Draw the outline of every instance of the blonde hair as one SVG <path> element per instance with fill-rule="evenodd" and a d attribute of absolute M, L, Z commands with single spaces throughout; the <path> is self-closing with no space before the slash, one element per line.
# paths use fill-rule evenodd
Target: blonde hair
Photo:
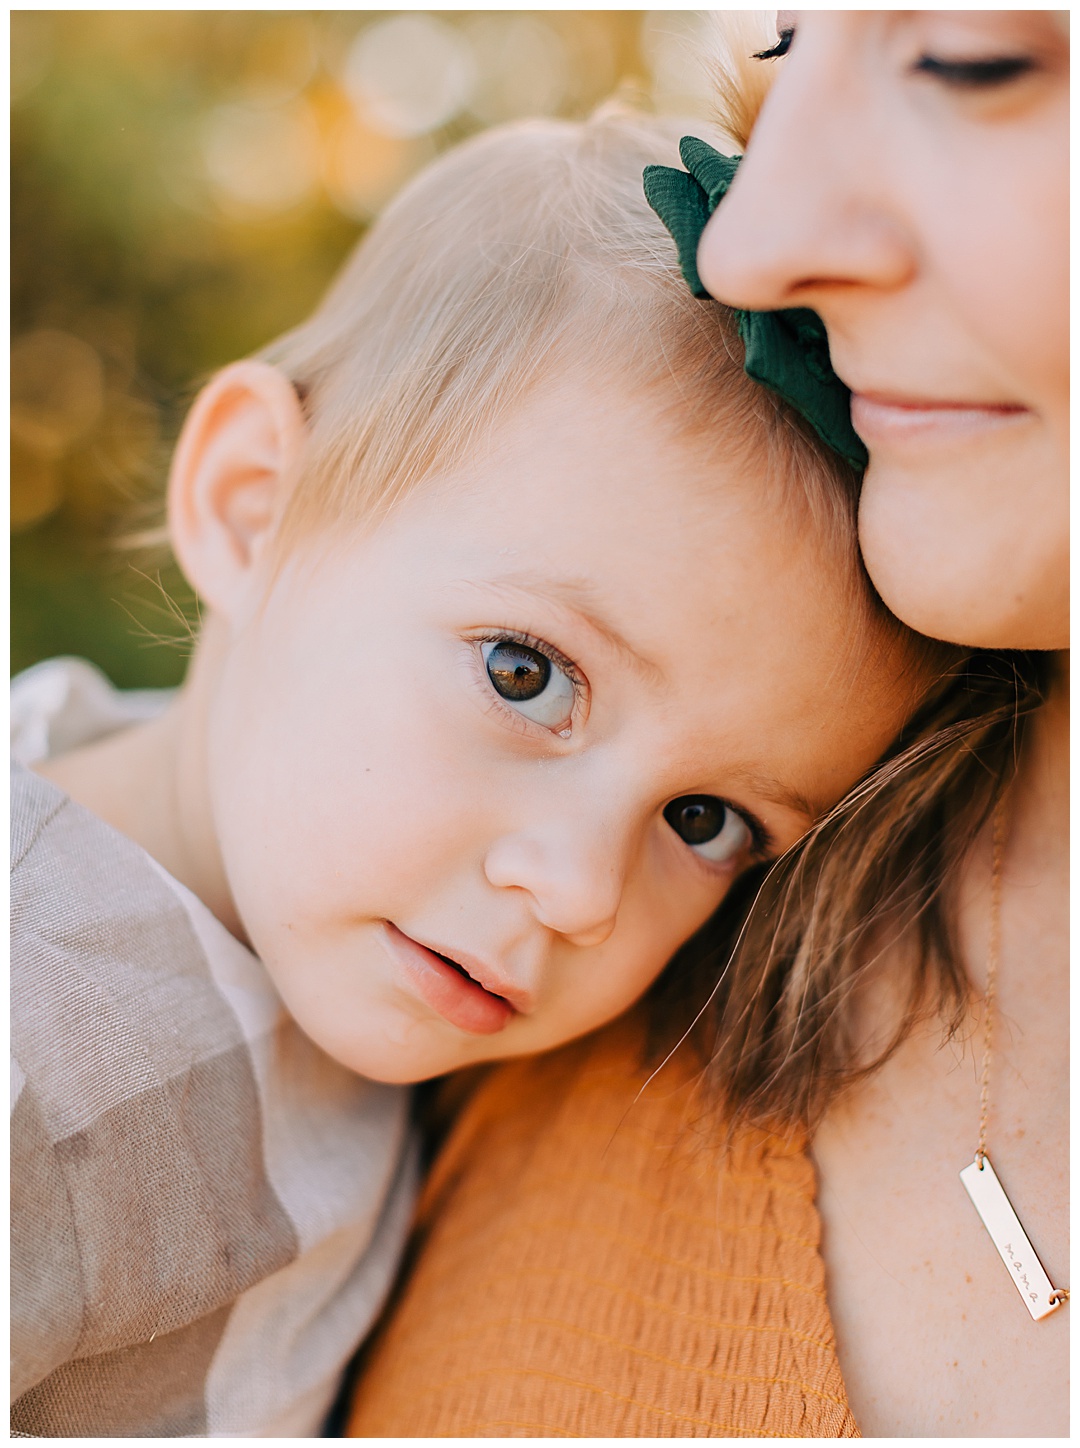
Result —
<path fill-rule="evenodd" d="M 780 482 L 780 506 L 808 505 L 848 555 L 854 590 L 863 593 L 854 528 L 856 480 L 788 408 L 743 375 L 741 343 L 729 309 L 692 298 L 682 280 L 672 241 L 643 198 L 641 172 L 651 162 L 677 163 L 677 143 L 686 126 L 608 106 L 585 122 L 528 121 L 489 131 L 447 153 L 405 188 L 358 246 L 312 317 L 258 354 L 289 376 L 305 404 L 310 440 L 278 533 L 281 548 L 321 523 L 378 516 L 423 479 L 450 468 L 482 444 L 490 430 L 527 390 L 560 369 L 577 368 L 648 391 L 679 433 L 755 467 L 764 487 Z"/>
<path fill-rule="evenodd" d="M 776 73 L 774 63 L 764 64 L 755 58 L 756 53 L 771 48 L 776 42 L 775 11 L 723 11 L 714 15 L 714 40 L 709 68 L 714 87 L 713 114 L 715 123 L 741 153 L 745 150 L 762 105 Z"/>

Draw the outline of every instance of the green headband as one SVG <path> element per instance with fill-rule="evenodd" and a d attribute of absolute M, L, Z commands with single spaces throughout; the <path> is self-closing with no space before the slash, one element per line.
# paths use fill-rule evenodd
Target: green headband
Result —
<path fill-rule="evenodd" d="M 869 461 L 866 447 L 853 429 L 850 416 L 850 392 L 832 370 L 825 327 L 816 313 L 805 308 L 771 311 L 736 310 L 739 332 L 745 346 L 744 370 L 753 379 L 779 395 L 807 420 L 824 442 L 861 473 Z M 695 297 L 710 298 L 697 272 L 696 255 L 702 230 L 730 186 L 742 157 L 724 156 L 699 138 L 683 137 L 679 153 L 688 171 L 653 165 L 645 168 L 643 179 L 647 200 L 677 242 L 681 272 Z"/>

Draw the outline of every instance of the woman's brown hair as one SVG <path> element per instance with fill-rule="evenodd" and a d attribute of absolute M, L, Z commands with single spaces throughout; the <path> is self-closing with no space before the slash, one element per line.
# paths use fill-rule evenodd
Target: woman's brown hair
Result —
<path fill-rule="evenodd" d="M 962 1024 L 971 993 L 955 935 L 955 885 L 959 868 L 1012 777 L 1024 718 L 1043 701 L 1044 667 L 1037 654 L 980 652 L 953 666 L 880 763 L 785 856 L 744 876 L 708 925 L 681 951 L 653 991 L 657 1020 L 692 1035 L 707 1064 L 703 1075 L 731 1123 L 813 1127 L 841 1091 L 880 1067 L 919 1021 L 934 1013 L 952 1033 Z M 907 997 L 888 1038 L 868 1053 L 856 1037 L 853 1008 L 861 985 L 880 962 L 896 975 Z"/>
<path fill-rule="evenodd" d="M 955 886 L 960 867 L 1012 778 L 1025 720 L 1044 700 L 1046 665 L 1037 653 L 1002 651 L 958 656 L 878 765 L 792 849 L 772 866 L 761 866 L 742 877 L 712 920 L 683 948 L 653 989 L 656 1059 L 672 1047 L 671 1027 L 692 1039 L 704 1058 L 703 1082 L 721 1105 L 731 1129 L 744 1122 L 768 1127 L 815 1126 L 838 1094 L 881 1067 L 921 1020 L 937 1015 L 948 1035 L 962 1027 L 972 992 L 955 936 Z M 743 149 L 769 87 L 771 68 L 756 63 L 751 53 L 769 45 L 766 12 L 728 12 L 721 18 L 714 66 L 716 124 Z M 862 987 L 879 964 L 894 973 L 904 1001 L 885 1040 L 869 1049 L 856 1032 L 855 1006 Z"/>

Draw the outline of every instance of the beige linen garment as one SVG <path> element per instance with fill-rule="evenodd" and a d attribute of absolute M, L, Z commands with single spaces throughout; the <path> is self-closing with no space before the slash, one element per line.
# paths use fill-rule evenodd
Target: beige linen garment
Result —
<path fill-rule="evenodd" d="M 415 1167 L 405 1090 L 364 1081 L 328 1059 L 293 1025 L 261 965 L 196 898 L 135 845 L 42 778 L 15 763 L 12 774 L 12 1429 L 18 1436 L 317 1436 L 346 1364 L 381 1305 L 396 1269 L 414 1195 Z M 13 717 L 24 758 L 62 737 L 68 745 L 125 721 L 124 698 L 78 661 L 56 661 L 14 683 Z"/>

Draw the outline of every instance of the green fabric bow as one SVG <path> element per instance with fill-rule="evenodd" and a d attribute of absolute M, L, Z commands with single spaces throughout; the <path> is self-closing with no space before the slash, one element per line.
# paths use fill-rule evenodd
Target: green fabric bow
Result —
<path fill-rule="evenodd" d="M 745 345 L 744 369 L 751 378 L 778 394 L 807 420 L 824 442 L 861 473 L 868 463 L 867 449 L 850 424 L 850 392 L 831 368 L 826 330 L 818 315 L 808 308 L 765 311 L 736 310 L 740 335 Z M 643 179 L 647 200 L 677 242 L 681 272 L 695 297 L 709 298 L 697 271 L 696 256 L 699 239 L 707 221 L 730 186 L 742 157 L 726 157 L 697 137 L 683 137 L 679 152 L 688 171 L 653 165 L 645 168 Z"/>

